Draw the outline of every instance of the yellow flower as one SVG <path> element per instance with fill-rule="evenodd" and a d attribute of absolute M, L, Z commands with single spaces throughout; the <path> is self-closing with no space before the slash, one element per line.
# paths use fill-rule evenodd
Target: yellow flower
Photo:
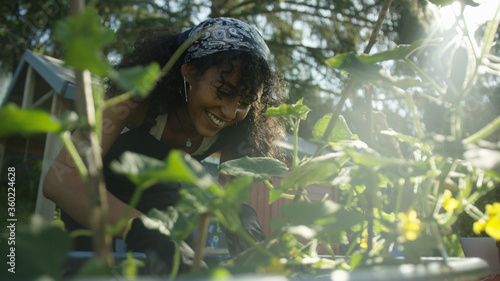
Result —
<path fill-rule="evenodd" d="M 400 238 L 403 242 L 416 240 L 420 235 L 422 227 L 421 221 L 417 218 L 417 214 L 415 210 L 411 209 L 406 213 L 402 213 L 402 212 L 398 214 L 399 221 L 398 230 L 399 234 L 401 235 Z"/>
<path fill-rule="evenodd" d="M 456 199 L 452 198 L 452 194 L 450 190 L 446 189 L 444 192 L 443 197 L 443 206 L 446 211 L 451 212 L 458 206 L 458 202 Z"/>
<path fill-rule="evenodd" d="M 483 231 L 484 231 L 486 225 L 486 221 L 483 219 L 481 219 L 473 223 L 473 229 L 474 233 L 479 234 Z"/>
<path fill-rule="evenodd" d="M 357 237 L 357 242 L 360 246 L 361 248 L 366 249 L 368 246 L 368 234 L 367 230 L 364 230 L 361 235 Z"/>
<path fill-rule="evenodd" d="M 292 271 L 291 269 L 287 269 L 283 263 L 278 258 L 274 257 L 272 257 L 268 265 L 264 267 L 260 267 L 256 270 L 260 273 L 275 274 L 289 275 L 293 272 Z"/>
<path fill-rule="evenodd" d="M 488 235 L 496 240 L 500 240 L 500 203 L 496 202 L 495 203 L 486 205 L 485 219 L 481 219 L 473 223 L 473 230 L 477 235 L 483 231 Z"/>
<path fill-rule="evenodd" d="M 489 218 L 490 217 L 500 216 L 500 203 L 496 202 L 495 202 L 491 205 L 492 204 L 487 204 L 486 207 L 486 214 Z"/>

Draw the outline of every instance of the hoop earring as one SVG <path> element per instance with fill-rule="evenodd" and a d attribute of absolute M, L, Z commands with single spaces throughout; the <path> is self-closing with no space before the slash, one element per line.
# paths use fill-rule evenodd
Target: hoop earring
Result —
<path fill-rule="evenodd" d="M 185 95 L 185 99 L 186 103 L 188 102 L 188 98 L 187 85 L 186 78 L 184 75 L 183 79 L 184 77 L 184 85 Z M 191 86 L 190 84 L 190 88 L 191 90 Z"/>

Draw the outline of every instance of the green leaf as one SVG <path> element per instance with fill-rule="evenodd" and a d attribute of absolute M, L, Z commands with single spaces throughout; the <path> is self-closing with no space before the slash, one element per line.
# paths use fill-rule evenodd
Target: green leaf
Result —
<path fill-rule="evenodd" d="M 425 39 L 421 39 L 416 41 L 409 45 L 407 44 L 399 45 L 392 49 L 385 51 L 369 55 L 370 54 L 361 54 L 359 57 L 360 60 L 365 63 L 375 63 L 390 60 L 401 60 L 405 59 L 413 53 L 419 49 L 427 46 L 437 41 L 436 39 L 432 40 Z"/>
<path fill-rule="evenodd" d="M 86 260 L 82 267 L 78 269 L 77 277 L 85 278 L 94 277 L 94 278 L 106 276 L 110 277 L 112 276 L 113 268 L 106 263 L 105 261 L 100 258 L 96 257 L 93 257 L 93 258 Z M 75 278 L 78 279 L 80 278 Z"/>
<path fill-rule="evenodd" d="M 392 165 L 403 165 L 408 163 L 404 159 L 396 158 L 390 158 L 381 156 L 377 151 L 368 147 L 364 142 L 357 140 L 352 141 L 343 141 L 335 143 L 331 143 L 337 147 L 337 149 L 341 148 L 343 152 L 345 152 L 348 157 L 350 157 L 350 161 L 356 164 L 364 166 L 373 167 L 382 167 Z"/>
<path fill-rule="evenodd" d="M 349 151 L 348 154 L 351 158 L 352 162 L 363 166 L 374 167 L 382 167 L 392 165 L 403 165 L 407 163 L 404 159 L 383 157 L 379 154 L 373 150 L 368 149 L 364 151 Z"/>
<path fill-rule="evenodd" d="M 356 54 L 352 53 L 344 53 L 327 60 L 326 62 L 330 67 L 335 68 L 346 71 L 350 73 L 353 80 L 369 81 L 382 80 L 387 80 L 387 77 L 381 76 L 383 75 L 379 72 L 383 69 L 379 66 L 374 64 L 368 63 L 363 62 Z"/>
<path fill-rule="evenodd" d="M 234 176 L 238 177 L 245 176 L 252 178 L 254 182 L 258 182 L 270 179 L 270 175 L 280 175 L 288 170 L 287 165 L 280 161 L 272 158 L 264 157 L 252 157 L 252 158 L 245 156 L 245 157 L 238 159 L 228 161 L 222 164 L 221 167 L 220 173 Z"/>
<path fill-rule="evenodd" d="M 303 105 L 303 98 L 302 98 L 294 104 L 282 104 L 278 107 L 274 107 L 268 108 L 266 113 L 265 114 L 265 115 L 272 116 L 280 116 L 286 119 L 293 118 L 300 120 L 305 120 L 309 111 L 310 111 L 310 108 L 305 105 Z"/>
<path fill-rule="evenodd" d="M 183 207 L 175 208 L 170 206 L 165 210 L 152 209 L 148 212 L 147 217 L 143 217 L 141 218 L 144 224 L 147 228 L 157 230 L 161 233 L 170 237 L 173 241 L 180 242 L 187 238 L 196 227 L 198 214 L 193 209 L 189 210 Z"/>
<path fill-rule="evenodd" d="M 234 179 L 228 184 L 224 187 L 225 193 L 224 191 L 223 204 L 219 207 L 223 208 L 225 206 L 232 206 L 239 207 L 243 203 L 248 201 L 252 182 L 253 182 L 252 178 L 248 177 L 239 177 Z"/>
<path fill-rule="evenodd" d="M 267 254 L 270 253 L 275 257 L 281 258 L 285 257 L 295 250 L 299 252 L 296 248 L 300 245 L 293 235 L 286 233 L 273 232 L 263 241 L 259 242 L 262 248 L 267 250 L 267 253 L 256 248 L 257 247 L 251 247 L 240 254 L 233 259 L 226 261 L 221 264 L 224 268 L 228 268 L 233 274 L 249 272 L 255 275 L 256 268 L 269 266 L 271 257 Z"/>
<path fill-rule="evenodd" d="M 417 260 L 423 256 L 428 256 L 432 255 L 432 251 L 436 248 L 437 241 L 429 234 L 424 233 L 414 241 L 406 241 L 403 245 L 403 251 L 405 256 L 410 260 Z"/>
<path fill-rule="evenodd" d="M 56 23 L 54 33 L 56 40 L 64 44 L 66 48 L 64 59 L 67 64 L 81 70 L 87 69 L 96 74 L 102 77 L 106 76 L 110 68 L 101 50 L 104 46 L 113 40 L 114 32 L 101 26 L 99 17 L 96 9 L 92 7 L 87 7 L 84 11 L 72 17 L 63 20 Z"/>
<path fill-rule="evenodd" d="M 352 133 L 349 128 L 345 119 L 342 115 L 340 115 L 332 131 L 328 137 L 327 141 L 332 142 L 337 142 L 343 140 L 357 140 L 358 136 Z M 327 128 L 329 123 L 332 118 L 332 114 L 328 114 L 324 116 L 324 117 L 317 121 L 313 128 L 313 136 L 315 140 L 321 140 Z"/>
<path fill-rule="evenodd" d="M 422 141 L 419 139 L 412 136 L 405 135 L 394 131 L 392 130 L 384 130 L 380 131 L 380 133 L 385 135 L 392 136 L 397 138 L 401 141 L 403 141 L 415 146 L 420 147 L 424 146 L 423 145 Z"/>
<path fill-rule="evenodd" d="M 164 161 L 161 161 L 155 158 L 127 151 L 120 157 L 120 161 L 113 161 L 111 164 L 111 169 L 117 173 L 126 175 L 135 185 L 144 188 L 150 187 L 150 186 L 159 182 L 167 182 L 182 183 L 194 185 L 198 185 L 203 184 L 202 178 L 198 178 L 196 174 L 186 162 L 190 157 L 189 155 L 177 150 L 172 150 Z"/>
<path fill-rule="evenodd" d="M 133 91 L 135 95 L 141 98 L 145 98 L 155 86 L 158 79 L 160 75 L 160 67 L 158 63 L 154 62 L 145 67 L 143 66 L 137 66 L 125 69 L 121 69 L 116 72 L 110 73 L 110 78 L 114 80 L 119 87 L 125 91 Z"/>
<path fill-rule="evenodd" d="M 16 134 L 26 135 L 40 133 L 56 133 L 62 130 L 62 123 L 49 113 L 41 110 L 33 109 L 29 109 L 23 110 L 13 103 L 9 103 L 0 110 L 0 137 Z"/>
<path fill-rule="evenodd" d="M 239 177 L 234 179 L 225 186 L 221 186 L 215 182 L 208 188 L 193 188 L 181 190 L 182 199 L 181 204 L 200 213 L 211 211 L 219 210 L 224 213 L 238 211 L 242 203 L 247 202 L 252 182 L 252 179 L 248 177 Z"/>
<path fill-rule="evenodd" d="M 371 81 L 380 80 L 384 81 L 391 80 L 391 84 L 399 83 L 379 70 L 382 68 L 374 63 L 390 60 L 403 60 L 419 49 L 435 43 L 441 39 L 435 39 L 431 40 L 423 39 L 416 41 L 409 45 L 400 45 L 392 49 L 370 55 L 366 54 L 357 55 L 353 53 L 344 53 L 327 60 L 326 62 L 330 67 L 340 69 L 348 72 L 354 77 L 352 78 L 358 80 Z M 404 88 L 415 84 L 416 81 L 408 81 L 404 82 L 400 82 Z M 422 83 L 418 83 L 419 86 Z"/>
<path fill-rule="evenodd" d="M 56 279 L 61 278 L 61 268 L 67 257 L 67 253 L 71 250 L 72 242 L 67 233 L 55 226 L 51 226 L 49 223 L 39 216 L 32 216 L 29 225 L 19 224 L 15 230 L 17 235 L 16 238 L 16 274 L 23 276 L 31 276 L 31 277 L 48 275 Z M 10 252 L 3 252 L 7 255 Z"/>
<path fill-rule="evenodd" d="M 314 224 L 315 221 L 324 218 L 330 218 L 341 209 L 341 205 L 331 200 L 326 200 L 323 202 L 311 202 L 313 203 L 302 201 L 289 203 L 281 206 L 280 210 L 283 218 L 287 221 L 293 223 L 293 225 L 309 225 Z"/>
<path fill-rule="evenodd" d="M 340 170 L 340 169 L 347 159 L 344 153 L 331 153 L 326 155 L 315 157 L 297 167 L 290 173 L 284 177 L 281 183 L 280 189 L 284 188 L 289 189 L 295 189 L 300 187 L 304 188 L 308 185 L 314 183 L 328 183 L 333 180 Z"/>
<path fill-rule="evenodd" d="M 280 198 L 283 193 L 285 193 L 285 190 L 283 189 L 271 189 L 273 190 L 269 190 L 269 204 L 273 203 L 275 201 Z"/>
<path fill-rule="evenodd" d="M 441 6 L 445 6 L 450 5 L 456 1 L 457 0 L 430 0 L 428 1 L 434 4 L 434 5 Z"/>
<path fill-rule="evenodd" d="M 295 226 L 291 226 L 285 227 L 288 233 L 289 233 L 295 236 L 300 236 L 305 239 L 309 239 L 308 240 L 312 239 L 316 236 L 317 232 L 313 229 L 307 226 L 303 225 L 299 225 Z"/>
<path fill-rule="evenodd" d="M 145 266 L 144 262 L 137 259 L 133 258 L 132 252 L 127 252 L 127 256 L 126 260 L 122 261 L 120 264 L 122 274 L 126 279 L 130 279 L 131 280 L 136 279 L 139 274 L 139 268 Z"/>
<path fill-rule="evenodd" d="M 325 242 L 341 242 L 342 233 L 353 226 L 362 222 L 363 217 L 359 212 L 351 211 L 347 211 L 339 204 L 331 200 L 326 200 L 323 202 L 307 202 L 303 201 L 293 202 L 282 206 L 280 209 L 282 216 L 281 220 L 285 221 L 287 225 L 282 229 L 291 230 L 295 233 L 305 237 L 309 237 L 313 236 Z M 307 228 L 301 227 L 306 226 Z"/>
<path fill-rule="evenodd" d="M 161 211 L 157 209 L 153 209 L 149 211 L 146 217 L 140 217 L 145 227 L 149 229 L 156 230 L 165 235 L 171 237 L 173 232 L 174 226 L 179 216 L 177 210 L 169 207 L 166 211 Z"/>
<path fill-rule="evenodd" d="M 354 269 L 362 264 L 363 259 L 363 255 L 362 254 L 358 252 L 354 252 L 351 256 L 350 259 L 349 264 L 352 270 L 353 269 Z"/>

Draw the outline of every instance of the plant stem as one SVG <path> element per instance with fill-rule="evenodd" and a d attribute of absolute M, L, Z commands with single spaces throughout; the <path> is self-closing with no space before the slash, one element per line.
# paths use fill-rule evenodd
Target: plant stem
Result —
<path fill-rule="evenodd" d="M 79 229 L 77 230 L 71 231 L 69 235 L 70 238 L 75 238 L 80 236 L 84 236 L 91 237 L 93 233 L 91 230 L 87 229 Z"/>
<path fill-rule="evenodd" d="M 92 90 L 91 73 L 87 70 L 75 70 L 75 85 L 76 90 L 75 101 L 75 107 L 78 114 L 86 120 L 86 125 L 82 128 L 81 143 L 88 146 L 84 148 L 85 153 L 84 158 L 88 171 L 87 192 L 88 196 L 87 203 L 87 216 L 90 228 L 93 232 L 92 241 L 92 246 L 93 250 L 99 258 L 109 265 L 113 265 L 113 259 L 110 254 L 112 237 L 107 233 L 108 223 L 108 215 L 107 196 L 104 179 L 102 158 L 99 139 L 98 135 L 101 135 L 95 129 L 100 127 L 96 125 L 96 115 Z M 70 3 L 70 12 L 73 16 L 84 10 L 85 5 L 83 0 L 72 0 Z"/>
<path fill-rule="evenodd" d="M 417 130 L 417 136 L 421 139 L 426 136 L 425 135 L 424 130 L 420 120 L 417 115 L 415 111 L 415 104 L 412 96 L 408 93 L 405 96 L 407 101 L 408 107 L 410 111 L 411 116 Z"/>
<path fill-rule="evenodd" d="M 499 127 L 500 129 L 500 116 L 498 116 L 498 117 L 484 127 L 480 130 L 472 135 L 466 138 L 461 142 L 464 144 L 470 144 L 478 142 L 478 141 L 483 139 L 495 132 Z"/>
<path fill-rule="evenodd" d="M 59 133 L 60 140 L 61 139 L 70 157 L 75 165 L 80 176 L 84 182 L 88 182 L 88 171 L 85 165 L 74 144 L 71 139 L 71 134 L 69 131 L 65 131 L 61 133 Z"/>
<path fill-rule="evenodd" d="M 173 260 L 172 269 L 169 275 L 169 279 L 167 280 L 175 280 L 175 278 L 177 275 L 179 269 L 180 263 L 180 248 L 178 244 L 176 242 L 175 244 L 175 252 L 173 256 Z"/>
<path fill-rule="evenodd" d="M 431 84 L 435 90 L 437 90 L 440 95 L 445 95 L 446 92 L 428 75 L 419 67 L 409 59 L 407 57 L 405 60 L 411 68 L 419 74 L 423 79 Z"/>
<path fill-rule="evenodd" d="M 500 20 L 498 16 L 500 13 L 500 3 L 499 3 L 496 10 L 495 15 L 492 20 L 488 23 L 487 30 L 485 33 L 483 42 L 483 46 L 481 51 L 481 55 L 480 59 L 484 58 L 489 52 L 492 46 L 493 40 L 494 42 L 495 35 L 497 32 L 498 26 L 500 22 Z"/>
<path fill-rule="evenodd" d="M 105 108 L 126 100 L 133 97 L 134 96 L 134 92 L 132 91 L 130 91 L 113 97 L 105 101 L 103 107 Z"/>
<path fill-rule="evenodd" d="M 376 42 L 376 39 L 380 30 L 388 10 L 391 4 L 392 0 L 386 0 L 380 12 L 375 26 L 372 32 L 371 36 L 367 45 L 364 51 L 365 54 L 368 54 L 373 46 Z"/>
<path fill-rule="evenodd" d="M 297 167 L 298 163 L 298 133 L 300 124 L 300 120 L 296 120 L 296 122 L 290 121 L 292 125 L 292 128 L 294 140 L 294 145 L 292 163 L 292 168 L 293 168 Z"/>
<path fill-rule="evenodd" d="M 201 269 L 201 265 L 203 257 L 203 253 L 207 237 L 207 232 L 210 221 L 211 215 L 212 217 L 212 212 L 206 212 L 199 215 L 198 223 L 197 234 L 194 242 L 195 244 L 194 248 L 195 254 L 194 260 L 191 268 L 191 272 L 199 272 Z"/>
<path fill-rule="evenodd" d="M 324 243 L 324 245 L 329 254 L 331 255 L 332 259 L 335 259 L 336 256 L 330 244 L 331 243 Z"/>
<path fill-rule="evenodd" d="M 114 225 L 110 231 L 110 235 L 114 236 L 116 234 L 123 228 L 129 219 L 129 217 L 133 210 L 137 205 L 140 199 L 143 192 L 146 188 L 147 187 L 141 186 L 137 186 L 134 191 L 134 192 L 124 213 L 120 218 L 118 222 Z"/>
<path fill-rule="evenodd" d="M 259 244 L 255 242 L 253 238 L 242 228 L 241 223 L 235 212 L 227 215 L 230 216 L 231 222 L 227 220 L 225 216 L 221 212 L 220 210 L 214 210 L 214 214 L 219 220 L 227 229 L 229 231 L 235 232 L 241 236 L 249 245 L 257 250 L 266 256 L 273 257 L 273 254 Z"/>

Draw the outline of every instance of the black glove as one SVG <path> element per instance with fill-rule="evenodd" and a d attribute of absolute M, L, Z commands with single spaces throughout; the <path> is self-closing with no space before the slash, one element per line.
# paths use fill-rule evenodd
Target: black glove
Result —
<path fill-rule="evenodd" d="M 127 245 L 127 249 L 136 252 L 142 252 L 146 254 L 146 261 L 149 272 L 152 275 L 168 275 L 172 270 L 175 251 L 175 244 L 169 237 L 155 229 L 150 229 L 146 227 L 140 218 L 134 218 L 128 231 L 125 236 L 125 241 Z M 188 272 L 193 262 L 194 256 L 194 251 L 185 243 L 181 241 L 180 248 L 180 258 L 179 273 Z M 203 262 L 203 264 L 206 269 L 206 265 Z"/>
<path fill-rule="evenodd" d="M 265 233 L 257 217 L 255 210 L 250 206 L 244 203 L 238 215 L 244 229 L 255 241 L 263 241 L 266 237 Z M 251 246 L 239 235 L 228 230 L 225 234 L 229 252 L 232 258 L 236 256 Z"/>

